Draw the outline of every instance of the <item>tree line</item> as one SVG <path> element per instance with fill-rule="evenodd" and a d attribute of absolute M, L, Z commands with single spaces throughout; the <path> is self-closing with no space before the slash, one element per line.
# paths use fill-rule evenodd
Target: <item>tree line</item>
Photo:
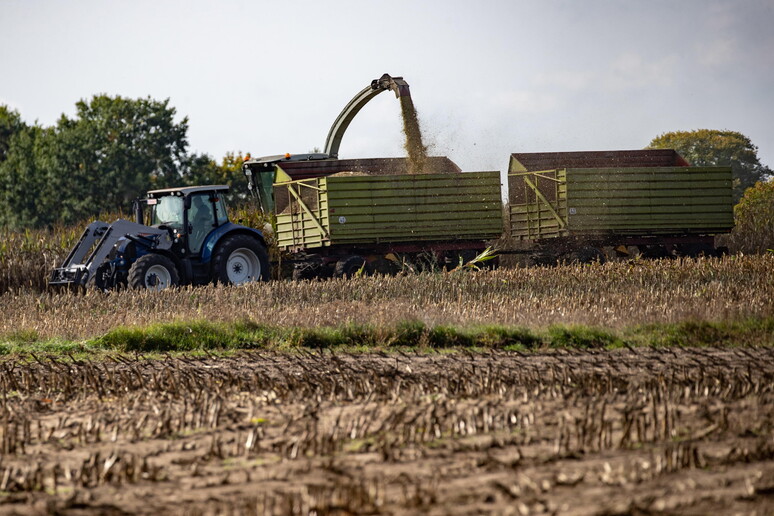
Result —
<path fill-rule="evenodd" d="M 0 104 L 0 226 L 14 229 L 76 223 L 105 212 L 126 211 L 133 199 L 149 189 L 200 184 L 230 184 L 235 192 L 246 192 L 246 182 L 241 172 L 243 158 L 236 154 L 227 154 L 219 163 L 206 154 L 188 153 L 188 118 L 175 122 L 176 110 L 169 105 L 169 100 L 159 101 L 150 98 L 130 99 L 119 96 L 96 95 L 89 100 L 77 102 L 74 117 L 62 115 L 52 127 L 25 124 L 18 112 Z"/>
<path fill-rule="evenodd" d="M 244 157 L 230 152 L 219 163 L 206 154 L 188 153 L 188 118 L 175 122 L 176 111 L 167 100 L 159 101 L 149 98 L 130 99 L 119 96 L 96 95 L 87 101 L 78 101 L 74 117 L 64 115 L 51 127 L 25 123 L 18 112 L 0 104 L 0 227 L 17 229 L 79 222 L 103 213 L 126 210 L 133 199 L 149 189 L 202 184 L 230 184 L 234 196 L 243 195 L 247 190 L 241 167 Z M 662 134 L 650 141 L 649 148 L 673 148 L 695 166 L 731 165 L 734 175 L 734 197 L 737 202 L 746 190 L 771 176 L 773 172 L 759 161 L 756 145 L 739 132 L 701 129 L 696 131 L 681 131 Z"/>

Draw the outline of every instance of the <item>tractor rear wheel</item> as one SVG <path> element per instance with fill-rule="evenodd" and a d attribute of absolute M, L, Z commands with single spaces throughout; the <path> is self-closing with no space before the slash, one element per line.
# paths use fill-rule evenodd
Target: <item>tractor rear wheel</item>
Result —
<path fill-rule="evenodd" d="M 219 246 L 213 258 L 213 279 L 217 282 L 225 284 L 238 285 L 255 281 L 268 281 L 270 277 L 268 254 L 264 246 L 257 239 L 247 235 L 240 234 L 226 237 Z"/>
<path fill-rule="evenodd" d="M 132 265 L 128 274 L 128 283 L 131 289 L 138 289 L 162 290 L 179 284 L 179 276 L 175 265 L 171 259 L 159 254 L 149 254 L 139 257 Z"/>

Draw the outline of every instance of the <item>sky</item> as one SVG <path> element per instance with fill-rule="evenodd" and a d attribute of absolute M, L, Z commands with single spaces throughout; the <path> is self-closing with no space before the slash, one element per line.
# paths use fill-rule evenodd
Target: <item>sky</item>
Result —
<path fill-rule="evenodd" d="M 405 77 L 431 154 L 448 156 L 464 170 L 505 170 L 512 152 L 639 149 L 663 132 L 704 128 L 736 130 L 751 138 L 763 163 L 774 169 L 774 0 L 525 1 L 513 0 L 342 1 L 148 0 L 118 1 L 0 0 L 0 103 L 17 110 L 26 122 L 52 126 L 62 114 L 74 115 L 76 102 L 100 94 L 171 101 L 179 120 L 188 117 L 189 150 L 219 159 L 228 152 L 250 152 L 253 156 L 307 152 L 324 146 L 330 126 L 349 99 L 384 73 Z M 342 140 L 340 158 L 403 156 L 400 105 L 392 93 L 378 95 L 357 116 Z"/>

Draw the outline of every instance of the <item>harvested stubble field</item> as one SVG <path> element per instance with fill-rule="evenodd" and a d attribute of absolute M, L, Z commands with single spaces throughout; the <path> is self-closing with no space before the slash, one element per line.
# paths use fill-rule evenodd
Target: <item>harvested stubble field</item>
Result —
<path fill-rule="evenodd" d="M 642 514 L 773 513 L 774 500 L 774 255 L 669 261 L 637 261 L 594 265 L 362 278 L 347 281 L 273 282 L 236 288 L 187 288 L 158 292 L 90 292 L 84 295 L 13 291 L 1 295 L 0 349 L 7 354 L 0 362 L 0 513 L 117 514 L 129 513 L 212 514 Z M 195 350 L 195 354 L 162 355 L 162 351 Z"/>
<path fill-rule="evenodd" d="M 281 354 L 266 352 L 220 357 L 172 357 L 150 360 L 130 355 L 113 355 L 106 361 L 40 356 L 10 359 L 0 363 L 1 513 L 114 514 L 482 514 L 771 514 L 774 509 L 774 354 L 767 348 L 640 349 L 601 351 L 566 350 L 526 354 L 497 352 L 442 355 L 317 353 Z"/>
<path fill-rule="evenodd" d="M 118 327 L 141 327 L 149 324 L 201 320 L 224 323 L 238 322 L 284 328 L 314 328 L 358 325 L 378 330 L 413 321 L 432 327 L 444 326 L 465 327 L 495 325 L 539 330 L 555 325 L 585 325 L 620 332 L 646 325 L 682 324 L 688 322 L 743 323 L 750 320 L 770 320 L 774 314 L 774 254 L 758 256 L 733 256 L 716 259 L 617 262 L 599 265 L 509 269 L 471 273 L 462 272 L 308 282 L 278 281 L 235 288 L 210 287 L 177 289 L 161 292 L 115 292 L 108 294 L 92 291 L 84 295 L 15 291 L 0 295 L 3 315 L 0 325 L 0 340 L 33 341 L 51 339 L 79 340 L 97 337 Z"/>

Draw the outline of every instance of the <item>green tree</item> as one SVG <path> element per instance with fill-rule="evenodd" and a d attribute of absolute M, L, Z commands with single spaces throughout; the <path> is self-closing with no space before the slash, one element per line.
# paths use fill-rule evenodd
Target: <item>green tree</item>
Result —
<path fill-rule="evenodd" d="M 760 253 L 774 248 L 774 180 L 756 183 L 753 187 L 746 190 L 741 200 L 734 208 L 735 221 L 736 225 L 728 240 L 728 245 L 733 252 Z"/>
<path fill-rule="evenodd" d="M 63 115 L 53 127 L 28 126 L 23 123 L 18 113 L 0 105 L 0 226 L 19 228 L 78 222 L 105 212 L 114 212 L 127 209 L 132 199 L 153 188 L 202 184 L 226 184 L 232 187 L 232 198 L 239 199 L 247 196 L 246 180 L 242 172 L 242 164 L 247 157 L 239 153 L 228 153 L 219 163 L 206 155 L 187 154 L 187 138 L 188 120 L 175 121 L 175 109 L 169 106 L 169 101 L 157 101 L 150 98 L 130 99 L 117 96 L 98 95 L 76 103 L 76 114 L 72 117 Z"/>
<path fill-rule="evenodd" d="M 54 198 L 53 186 L 48 182 L 46 175 L 40 172 L 44 166 L 40 161 L 46 157 L 42 147 L 52 131 L 38 126 L 23 127 L 11 137 L 5 158 L 0 164 L 0 226 L 15 228 L 43 226 L 56 220 L 55 210 L 44 200 Z"/>
<path fill-rule="evenodd" d="M 17 134 L 26 127 L 19 116 L 18 112 L 11 110 L 7 105 L 0 105 L 0 162 L 5 161 L 13 136 Z"/>
<path fill-rule="evenodd" d="M 66 176 L 57 174 L 52 178 L 67 196 L 76 219 L 103 211 L 112 211 L 126 207 L 129 202 L 148 188 L 171 186 L 180 181 L 180 165 L 186 153 L 187 118 L 175 124 L 175 109 L 170 107 L 168 99 L 161 102 L 150 99 L 130 99 L 100 95 L 92 98 L 90 102 L 81 101 L 76 104 L 77 112 L 74 120 L 62 115 L 57 125 L 51 152 L 56 159 L 60 169 L 70 172 Z"/>
<path fill-rule="evenodd" d="M 247 197 L 247 181 L 242 170 L 242 165 L 251 155 L 244 155 L 240 152 L 234 153 L 229 151 L 221 160 L 220 165 L 206 154 L 189 156 L 183 168 L 183 184 L 190 185 L 223 184 L 230 186 L 230 196 L 232 200 L 243 199 Z"/>
<path fill-rule="evenodd" d="M 186 157 L 181 170 L 181 176 L 182 184 L 188 186 L 212 184 L 217 184 L 220 173 L 218 164 L 208 154 L 193 154 Z"/>
<path fill-rule="evenodd" d="M 181 165 L 186 159 L 187 118 L 175 123 L 175 109 L 169 106 L 169 101 L 157 101 L 149 98 L 131 99 L 98 95 L 87 101 L 78 101 L 74 119 L 63 115 L 53 128 L 42 129 L 38 127 L 20 132 L 9 139 L 8 158 L 0 166 L 0 199 L 5 203 L 0 213 L 0 224 L 12 227 L 40 226 L 58 222 L 71 223 L 105 212 L 126 209 L 131 200 L 150 188 L 177 185 L 181 180 Z"/>
<path fill-rule="evenodd" d="M 750 187 L 772 175 L 772 171 L 761 163 L 758 157 L 758 149 L 747 136 L 735 131 L 700 129 L 700 130 L 667 132 L 653 139 L 649 144 L 649 148 L 667 148 L 674 149 L 694 166 L 732 166 L 734 181 L 734 198 L 735 202 L 741 198 L 746 189 Z"/>

